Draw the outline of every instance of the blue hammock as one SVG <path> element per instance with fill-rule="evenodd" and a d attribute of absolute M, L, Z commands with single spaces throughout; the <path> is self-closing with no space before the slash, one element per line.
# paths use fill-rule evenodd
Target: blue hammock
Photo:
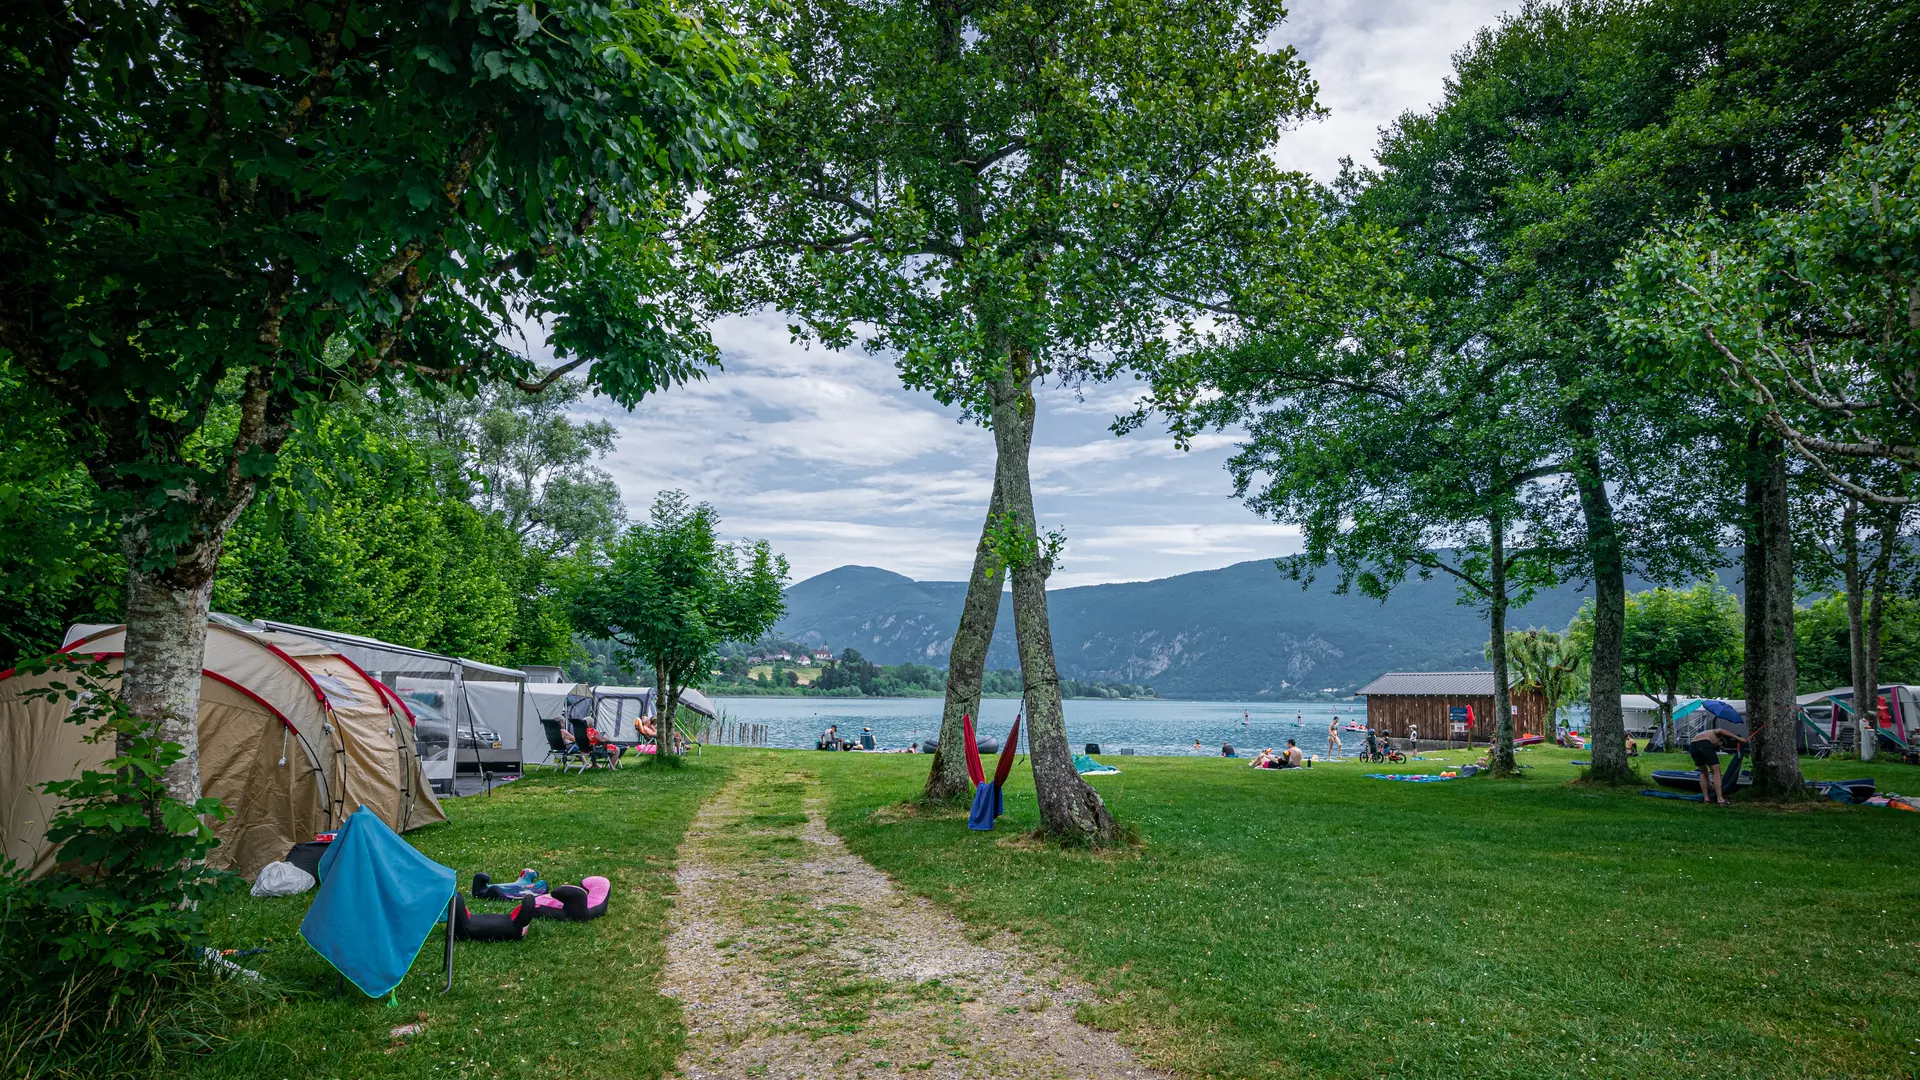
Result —
<path fill-rule="evenodd" d="M 346 978 L 371 998 L 386 996 L 401 982 L 418 952 L 446 912 L 457 889 L 455 872 L 421 854 L 397 835 L 379 816 L 363 806 L 349 818 L 318 864 L 320 887 L 300 929 L 301 937 Z"/>

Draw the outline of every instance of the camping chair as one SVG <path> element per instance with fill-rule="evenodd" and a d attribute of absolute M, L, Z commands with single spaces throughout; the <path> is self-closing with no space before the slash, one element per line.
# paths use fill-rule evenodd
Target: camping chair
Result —
<path fill-rule="evenodd" d="M 583 769 L 597 763 L 610 768 L 617 767 L 617 758 L 603 745 L 596 745 L 590 742 L 587 735 L 587 721 L 583 719 L 572 719 L 570 724 L 575 736 L 575 755 L 582 759 Z"/>
<path fill-rule="evenodd" d="M 546 734 L 549 748 L 546 756 L 540 764 L 563 771 L 568 767 L 570 761 L 577 760 L 582 771 L 588 766 L 585 755 L 567 745 L 562 733 L 559 720 L 543 718 L 540 722 Z"/>

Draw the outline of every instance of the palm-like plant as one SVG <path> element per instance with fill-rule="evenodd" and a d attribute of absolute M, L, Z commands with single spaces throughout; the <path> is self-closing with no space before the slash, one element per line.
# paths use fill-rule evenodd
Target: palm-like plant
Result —
<path fill-rule="evenodd" d="M 1540 692 L 1544 699 L 1544 733 L 1549 740 L 1557 739 L 1557 719 L 1560 708 L 1574 699 L 1586 684 L 1588 656 L 1562 635 L 1552 631 L 1531 628 L 1523 631 L 1511 631 L 1508 635 L 1508 650 L 1511 669 L 1516 677 L 1514 689 Z"/>

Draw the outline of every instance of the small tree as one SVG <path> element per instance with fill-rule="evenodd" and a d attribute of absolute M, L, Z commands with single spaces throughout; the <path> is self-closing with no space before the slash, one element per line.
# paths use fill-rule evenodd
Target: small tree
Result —
<path fill-rule="evenodd" d="M 785 611 L 783 592 L 789 573 L 786 557 L 774 554 L 765 540 L 728 545 L 717 538 L 718 517 L 709 504 L 692 505 L 684 493 L 670 490 L 657 497 L 648 520 L 629 527 L 600 564 L 587 569 L 576 586 L 572 605 L 577 626 L 582 632 L 615 641 L 630 657 L 650 663 L 656 674 L 657 727 L 656 759 L 665 763 L 674 757 L 673 734 L 681 692 L 707 680 L 723 643 L 752 641 L 769 631 Z"/>

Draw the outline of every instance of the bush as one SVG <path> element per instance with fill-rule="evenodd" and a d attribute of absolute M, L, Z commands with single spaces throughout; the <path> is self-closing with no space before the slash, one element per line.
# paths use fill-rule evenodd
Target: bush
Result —
<path fill-rule="evenodd" d="M 65 657 L 22 665 L 22 672 L 41 673 L 61 664 L 75 673 L 74 682 L 56 681 L 34 695 L 74 702 L 67 721 L 93 727 L 89 742 L 113 742 L 117 751 L 102 768 L 45 786 L 66 803 L 50 820 L 46 838 L 60 853 L 57 871 L 37 881 L 11 862 L 0 862 L 0 1057 L 7 1075 L 76 1077 L 163 1073 L 171 1056 L 207 1045 L 226 1017 L 249 997 L 204 971 L 198 961 L 205 939 L 201 906 L 238 881 L 234 875 L 206 867 L 205 858 L 217 842 L 203 817 L 224 817 L 226 810 L 211 798 L 189 806 L 167 794 L 164 771 L 183 757 L 181 745 L 162 740 L 154 726 L 133 715 L 108 687 L 105 668 L 80 666 Z"/>

